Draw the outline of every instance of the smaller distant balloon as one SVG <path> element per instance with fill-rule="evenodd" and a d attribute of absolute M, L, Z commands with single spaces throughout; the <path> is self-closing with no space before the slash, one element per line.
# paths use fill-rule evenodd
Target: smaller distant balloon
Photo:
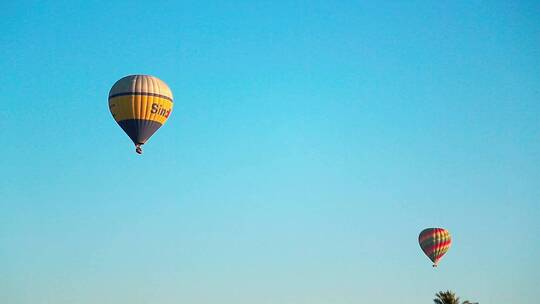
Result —
<path fill-rule="evenodd" d="M 442 228 L 427 228 L 422 231 L 419 236 L 419 243 L 421 248 L 426 255 L 433 263 L 433 267 L 437 267 L 439 262 L 449 249 L 452 242 L 450 233 L 446 229 Z"/>

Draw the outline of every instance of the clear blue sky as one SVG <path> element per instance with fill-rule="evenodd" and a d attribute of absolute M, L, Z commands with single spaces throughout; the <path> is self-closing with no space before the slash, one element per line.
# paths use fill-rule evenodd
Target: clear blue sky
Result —
<path fill-rule="evenodd" d="M 538 299 L 540 243 L 540 3 L 533 1 L 472 1 L 391 3 L 348 1 L 183 2 L 91 1 L 9 1 L 1 4 L 0 64 L 2 91 L 0 114 L 1 157 L 0 204 L 0 303 L 13 304 L 131 303 L 268 304 L 430 303 L 436 291 L 452 289 L 464 298 L 487 303 L 533 303 Z M 166 125 L 150 139 L 142 156 L 135 154 L 131 141 L 113 121 L 106 102 L 109 89 L 116 80 L 129 74 L 152 74 L 168 82 L 175 95 L 175 109 Z M 417 245 L 418 232 L 436 225 L 451 231 L 455 243 L 435 271 Z"/>

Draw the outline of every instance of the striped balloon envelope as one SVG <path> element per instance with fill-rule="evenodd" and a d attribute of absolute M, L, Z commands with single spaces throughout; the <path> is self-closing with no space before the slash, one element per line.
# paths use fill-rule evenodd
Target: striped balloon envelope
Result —
<path fill-rule="evenodd" d="M 141 146 L 166 122 L 172 111 L 173 105 L 173 96 L 169 87 L 161 80 L 156 77 L 147 75 L 130 75 L 119 80 L 114 84 L 109 93 L 109 108 L 115 120 L 135 144 L 137 153 L 141 154 L 142 150 Z"/>
<path fill-rule="evenodd" d="M 433 267 L 437 267 L 438 263 L 440 260 L 450 248 L 452 240 L 450 234 L 446 229 L 440 228 L 427 228 L 422 231 L 419 236 L 419 243 L 422 250 L 433 263 Z"/>

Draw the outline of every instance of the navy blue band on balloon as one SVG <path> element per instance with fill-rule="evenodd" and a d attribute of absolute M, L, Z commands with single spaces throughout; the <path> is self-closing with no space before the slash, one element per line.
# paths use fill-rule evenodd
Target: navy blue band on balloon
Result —
<path fill-rule="evenodd" d="M 135 95 L 138 96 L 149 96 L 162 98 L 170 101 L 173 102 L 173 99 L 170 97 L 163 95 L 154 93 L 142 92 L 126 92 L 122 93 L 119 93 L 112 95 L 109 96 L 109 100 L 116 97 L 123 96 Z"/>
<path fill-rule="evenodd" d="M 144 144 L 162 125 L 161 123 L 154 121 L 150 120 L 134 119 L 129 119 L 117 122 L 120 126 L 131 139 L 135 144 Z"/>

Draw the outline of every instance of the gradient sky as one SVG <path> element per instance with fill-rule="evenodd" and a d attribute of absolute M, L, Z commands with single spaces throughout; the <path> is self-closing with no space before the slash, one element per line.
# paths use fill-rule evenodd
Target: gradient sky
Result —
<path fill-rule="evenodd" d="M 466 299 L 492 304 L 537 302 L 540 279 L 540 4 L 535 1 L 470 1 L 386 3 L 354 1 L 168 2 L 150 1 L 6 1 L 0 5 L 0 79 L 3 87 L 0 111 L 1 160 L 0 201 L 0 303 L 13 304 L 131 303 L 274 304 L 430 303 L 436 291 L 450 289 Z M 168 123 L 149 140 L 142 156 L 137 155 L 130 140 L 116 124 L 108 110 L 107 93 L 116 80 L 128 74 L 152 74 L 167 82 L 175 94 L 175 107 Z M 416 243 L 423 227 L 443 226 L 451 231 L 455 243 L 435 270 Z"/>

